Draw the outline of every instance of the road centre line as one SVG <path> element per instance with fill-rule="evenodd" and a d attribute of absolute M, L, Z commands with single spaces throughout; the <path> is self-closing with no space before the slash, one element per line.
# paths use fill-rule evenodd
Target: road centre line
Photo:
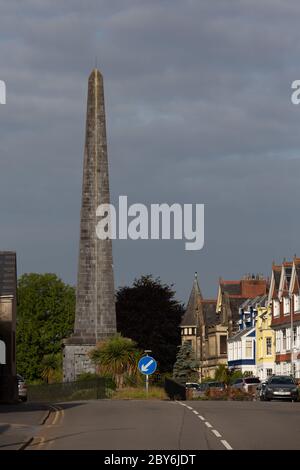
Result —
<path fill-rule="evenodd" d="M 183 406 L 192 411 L 200 420 L 204 421 L 204 423 L 212 432 L 220 441 L 224 447 L 228 450 L 233 450 L 233 449 L 229 443 L 225 440 L 224 439 L 220 439 L 222 436 L 219 432 L 218 430 L 212 428 L 214 427 L 207 421 L 205 421 L 205 419 L 202 415 L 198 415 L 200 414 L 190 406 L 180 401 L 176 401 L 176 403 L 178 403 Z"/>

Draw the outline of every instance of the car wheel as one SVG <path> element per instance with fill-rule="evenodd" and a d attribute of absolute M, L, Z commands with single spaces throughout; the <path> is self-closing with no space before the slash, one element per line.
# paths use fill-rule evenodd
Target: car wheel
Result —
<path fill-rule="evenodd" d="M 21 401 L 23 402 L 27 402 L 27 397 L 21 397 Z"/>

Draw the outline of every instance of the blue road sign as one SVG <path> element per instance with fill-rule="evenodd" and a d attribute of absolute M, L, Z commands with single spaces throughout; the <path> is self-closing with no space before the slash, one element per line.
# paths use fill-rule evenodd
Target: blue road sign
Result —
<path fill-rule="evenodd" d="M 139 360 L 138 367 L 138 368 L 142 374 L 146 375 L 150 375 L 154 373 L 157 367 L 157 363 L 155 359 L 150 356 L 144 356 Z"/>

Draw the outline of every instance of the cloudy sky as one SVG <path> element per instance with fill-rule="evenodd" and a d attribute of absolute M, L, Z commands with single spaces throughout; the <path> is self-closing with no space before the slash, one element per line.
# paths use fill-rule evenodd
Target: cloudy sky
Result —
<path fill-rule="evenodd" d="M 291 104 L 291 82 L 300 78 L 300 4 L 298 0 L 88 0 L 9 0 L 0 0 L 0 78 L 7 84 L 7 105 L 0 105 L 0 249 L 18 251 L 18 272 L 55 272 L 70 284 L 76 282 L 87 79 L 96 59 L 104 76 L 112 201 L 116 202 L 119 195 L 128 195 L 129 203 L 205 203 L 205 245 L 202 251 L 185 251 L 183 241 L 114 241 L 114 257 L 116 286 L 127 284 L 140 274 L 151 273 L 175 285 L 180 300 L 186 301 L 192 283 L 194 271 L 198 271 L 202 290 L 207 297 L 216 295 L 219 275 L 231 280 L 247 273 L 270 273 L 271 263 L 300 253 L 299 181 L 300 173 L 300 107 Z"/>

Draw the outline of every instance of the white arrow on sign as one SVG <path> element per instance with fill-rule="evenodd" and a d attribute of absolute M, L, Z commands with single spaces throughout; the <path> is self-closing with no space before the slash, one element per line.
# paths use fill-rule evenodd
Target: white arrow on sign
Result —
<path fill-rule="evenodd" d="M 141 367 L 142 372 L 147 372 L 149 367 L 150 367 L 150 366 L 154 361 L 152 358 L 147 364 L 143 364 Z"/>

